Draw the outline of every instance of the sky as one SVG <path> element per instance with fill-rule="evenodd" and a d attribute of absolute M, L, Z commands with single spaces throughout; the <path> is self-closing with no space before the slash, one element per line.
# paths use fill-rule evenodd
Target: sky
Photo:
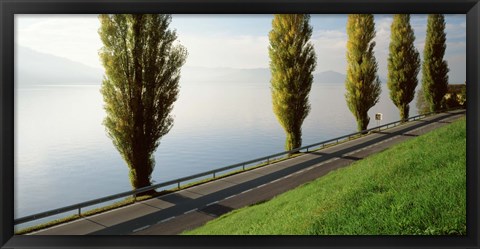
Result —
<path fill-rule="evenodd" d="M 198 67 L 251 68 L 268 68 L 269 64 L 268 49 L 268 34 L 271 29 L 272 15 L 181 15 L 173 14 L 170 27 L 177 31 L 178 42 L 187 48 L 188 56 L 185 66 Z M 22 15 L 15 15 L 15 45 L 27 47 L 37 51 L 62 57 L 97 68 L 102 68 L 98 55 L 98 50 L 103 46 L 98 34 L 99 22 L 96 15 Z M 314 27 L 311 41 L 314 45 L 317 58 L 317 65 L 316 72 L 331 70 L 342 73 L 346 72 L 346 62 L 345 58 L 347 37 L 345 28 L 348 15 L 312 15 L 310 24 Z M 465 15 L 446 15 L 447 48 L 445 57 L 450 69 L 449 75 L 451 79 L 466 80 L 466 22 Z M 392 15 L 375 15 L 376 41 L 375 53 L 379 67 L 378 73 L 382 78 L 387 76 L 387 61 Z M 415 45 L 422 56 L 425 38 L 427 15 L 411 15 L 411 23 L 416 35 Z"/>

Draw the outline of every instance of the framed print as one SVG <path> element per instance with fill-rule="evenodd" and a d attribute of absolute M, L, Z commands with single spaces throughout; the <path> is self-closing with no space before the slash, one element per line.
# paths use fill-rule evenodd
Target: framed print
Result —
<path fill-rule="evenodd" d="M 191 0 L 171 1 L 21 1 L 1 0 L 1 99 L 0 240 L 2 248 L 49 247 L 261 248 L 339 248 L 374 247 L 385 248 L 424 248 L 429 247 L 478 248 L 478 128 L 479 36 L 479 1 L 321 1 L 239 1 Z"/>

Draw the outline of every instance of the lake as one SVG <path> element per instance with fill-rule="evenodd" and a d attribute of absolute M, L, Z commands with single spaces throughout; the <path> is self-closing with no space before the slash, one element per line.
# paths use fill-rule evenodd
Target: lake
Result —
<path fill-rule="evenodd" d="M 128 174 L 128 168 L 108 137 L 102 124 L 105 114 L 99 85 L 58 85 L 54 86 L 17 86 L 15 93 L 15 218 L 49 210 L 125 191 L 131 190 Z M 156 165 L 151 179 L 157 183 L 284 151 L 285 135 L 272 110 L 269 84 L 247 83 L 181 83 L 179 97 L 173 110 L 174 126 L 163 138 L 155 154 Z M 343 84 L 313 84 L 310 95 L 311 112 L 303 124 L 303 145 L 311 144 L 356 131 L 356 123 L 345 102 Z M 370 127 L 377 126 L 373 115 L 378 112 L 383 113 L 382 124 L 398 120 L 398 111 L 389 98 L 387 85 L 383 84 L 380 102 L 370 110 Z M 414 99 L 410 105 L 410 116 L 417 115 Z M 50 220 L 55 216 L 22 225 L 17 228 Z"/>

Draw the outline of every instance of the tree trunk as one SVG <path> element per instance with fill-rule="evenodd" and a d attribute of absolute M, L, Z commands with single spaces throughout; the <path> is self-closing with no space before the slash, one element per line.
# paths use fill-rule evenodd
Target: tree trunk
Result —
<path fill-rule="evenodd" d="M 150 176 L 153 162 L 149 159 L 147 155 L 137 155 L 137 157 L 135 161 L 136 163 L 134 169 L 131 169 L 131 178 L 130 176 L 131 184 L 135 190 L 136 189 L 137 189 L 149 186 L 151 186 Z M 148 191 L 141 193 L 139 193 L 138 196 L 149 195 L 156 193 L 155 189 L 150 191 Z M 141 154 L 145 154 L 143 153 L 138 153 Z"/>
<path fill-rule="evenodd" d="M 357 118 L 357 127 L 358 131 L 362 131 L 367 129 L 369 122 L 370 118 L 368 116 L 368 112 L 363 112 L 365 113 L 360 113 Z M 362 132 L 362 134 L 365 134 L 367 132 Z"/>
<path fill-rule="evenodd" d="M 406 121 L 409 117 L 409 105 L 402 105 L 400 108 L 400 117 L 402 121 L 402 122 L 406 122 Z"/>
<path fill-rule="evenodd" d="M 301 139 L 301 129 L 299 128 L 295 129 L 294 130 L 294 131 L 287 132 L 286 143 L 285 148 L 287 151 L 295 149 L 300 147 L 302 142 Z M 289 153 L 289 156 L 298 153 L 298 152 L 294 153 Z"/>

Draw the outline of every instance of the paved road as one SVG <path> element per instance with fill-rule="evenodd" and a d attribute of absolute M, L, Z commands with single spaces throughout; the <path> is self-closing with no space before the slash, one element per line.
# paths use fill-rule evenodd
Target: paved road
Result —
<path fill-rule="evenodd" d="M 80 235 L 84 234 L 97 235 L 171 235 L 200 226 L 211 220 L 235 209 L 265 201 L 270 199 L 277 195 L 322 176 L 333 170 L 347 166 L 353 162 L 386 149 L 393 145 L 422 134 L 447 124 L 460 117 L 465 116 L 465 110 L 439 114 L 420 120 L 410 122 L 406 124 L 331 147 L 263 167 L 224 178 L 135 204 L 43 230 L 31 234 L 40 235 Z"/>

